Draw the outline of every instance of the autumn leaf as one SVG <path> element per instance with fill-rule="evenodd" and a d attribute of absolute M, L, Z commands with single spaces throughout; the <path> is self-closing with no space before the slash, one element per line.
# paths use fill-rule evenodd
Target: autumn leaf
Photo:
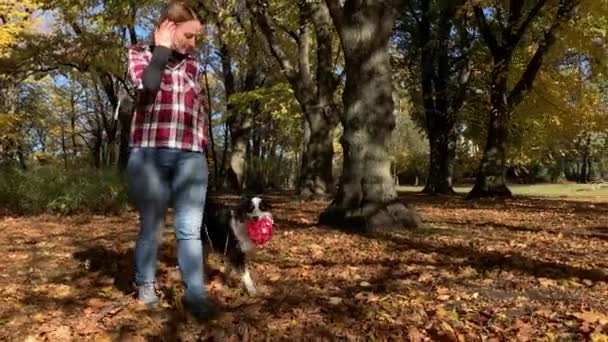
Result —
<path fill-rule="evenodd" d="M 533 326 L 529 323 L 525 322 L 522 320 L 518 319 L 515 323 L 516 335 L 517 340 L 521 342 L 526 341 L 530 341 L 532 335 L 534 331 L 534 330 Z"/>
<path fill-rule="evenodd" d="M 596 332 L 592 334 L 591 335 L 590 337 L 592 342 L 608 342 L 608 335 L 602 333 Z"/>
<path fill-rule="evenodd" d="M 582 312 L 572 313 L 571 315 L 586 323 L 587 323 L 594 324 L 592 323 L 608 324 L 608 316 L 604 313 L 602 313 L 594 311 L 586 311 Z"/>

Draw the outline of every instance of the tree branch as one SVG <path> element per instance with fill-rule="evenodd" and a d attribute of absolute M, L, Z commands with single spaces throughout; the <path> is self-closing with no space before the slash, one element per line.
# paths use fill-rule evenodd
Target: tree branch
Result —
<path fill-rule="evenodd" d="M 542 65 L 545 56 L 547 52 L 555 42 L 557 38 L 556 34 L 564 22 L 566 22 L 573 16 L 575 7 L 580 3 L 580 0 L 560 0 L 560 4 L 553 24 L 545 34 L 543 38 L 521 77 L 513 89 L 508 97 L 508 105 L 511 109 L 518 105 L 525 97 L 532 88 L 535 79 Z"/>
<path fill-rule="evenodd" d="M 286 76 L 290 82 L 295 81 L 297 72 L 287 56 L 287 55 L 280 45 L 276 37 L 274 29 L 270 25 L 271 20 L 268 15 L 265 9 L 259 7 L 263 5 L 252 3 L 256 1 L 249 0 L 247 2 L 247 6 L 256 19 L 256 21 L 262 32 L 266 38 L 270 48 L 271 52 L 280 64 Z"/>
<path fill-rule="evenodd" d="M 310 14 L 309 8 L 300 1 L 299 8 L 300 13 L 299 18 L 300 24 L 299 31 L 299 35 L 297 35 L 298 50 L 297 52 L 298 68 L 300 81 L 304 83 L 310 92 L 312 92 L 312 80 L 311 67 L 309 58 L 310 48 L 310 28 L 308 22 L 308 18 Z"/>
<path fill-rule="evenodd" d="M 314 26 L 317 39 L 317 71 L 318 95 L 324 94 L 331 97 L 340 81 L 334 71 L 336 63 L 332 63 L 332 51 L 331 16 L 325 3 L 319 1 L 311 11 L 311 18 Z"/>
<path fill-rule="evenodd" d="M 344 13 L 340 5 L 339 0 L 325 0 L 331 16 L 339 36 L 342 40 L 343 33 L 343 29 Z"/>
<path fill-rule="evenodd" d="M 286 26 L 276 22 L 277 21 L 273 21 L 273 23 L 276 27 L 280 29 L 293 39 L 293 40 L 297 42 L 298 40 L 298 34 L 292 30 L 291 30 Z"/>
<path fill-rule="evenodd" d="M 516 45 L 521 39 L 525 33 L 530 24 L 538 14 L 542 8 L 546 4 L 546 0 L 538 0 L 538 1 L 525 18 L 523 22 L 517 24 L 513 23 L 516 26 L 511 26 L 509 32 L 509 44 L 512 46 Z"/>
<path fill-rule="evenodd" d="M 496 59 L 501 53 L 502 47 L 498 44 L 497 38 L 492 31 L 485 15 L 482 8 L 478 6 L 474 6 L 474 10 L 482 35 L 492 54 Z"/>
<path fill-rule="evenodd" d="M 509 28 L 513 28 L 518 25 L 519 22 L 521 17 L 524 0 L 510 0 L 509 18 L 508 23 L 509 21 Z"/>

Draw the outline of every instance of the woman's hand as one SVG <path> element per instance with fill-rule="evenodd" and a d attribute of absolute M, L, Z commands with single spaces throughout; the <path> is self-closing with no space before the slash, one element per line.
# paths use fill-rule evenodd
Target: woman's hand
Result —
<path fill-rule="evenodd" d="M 156 46 L 162 46 L 166 47 L 170 49 L 173 47 L 173 39 L 176 27 L 175 23 L 168 20 L 164 20 L 159 27 L 155 29 L 154 37 Z"/>

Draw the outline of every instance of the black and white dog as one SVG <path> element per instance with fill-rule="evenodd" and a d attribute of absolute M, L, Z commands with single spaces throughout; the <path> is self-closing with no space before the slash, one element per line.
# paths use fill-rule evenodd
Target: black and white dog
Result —
<path fill-rule="evenodd" d="M 248 268 L 247 262 L 248 256 L 254 251 L 255 246 L 248 236 L 247 231 L 247 221 L 252 220 L 257 220 L 263 216 L 272 217 L 270 205 L 259 196 L 244 198 L 236 208 L 231 208 L 221 204 L 208 197 L 206 203 L 203 221 L 201 228 L 201 238 L 204 244 L 205 262 L 207 262 L 207 255 L 210 250 L 223 256 L 225 264 L 225 274 L 227 278 L 235 271 L 250 295 L 254 295 L 257 290 Z"/>

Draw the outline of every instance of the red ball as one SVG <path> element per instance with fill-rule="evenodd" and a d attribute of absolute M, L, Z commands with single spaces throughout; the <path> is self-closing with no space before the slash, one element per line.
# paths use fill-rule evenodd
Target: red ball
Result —
<path fill-rule="evenodd" d="M 249 237 L 255 245 L 262 245 L 266 243 L 271 240 L 272 236 L 273 224 L 272 218 L 268 217 L 262 217 L 257 220 L 252 220 L 248 221 L 247 226 L 247 232 Z"/>

